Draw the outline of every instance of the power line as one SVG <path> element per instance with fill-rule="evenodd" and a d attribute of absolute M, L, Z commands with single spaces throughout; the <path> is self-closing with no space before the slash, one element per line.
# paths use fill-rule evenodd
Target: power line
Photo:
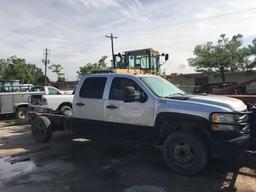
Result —
<path fill-rule="evenodd" d="M 229 12 L 221 14 L 211 16 L 197 19 L 190 20 L 174 23 L 166 25 L 168 24 L 165 24 L 153 26 L 150 28 L 160 28 L 173 27 L 177 26 L 182 25 L 193 23 L 195 23 L 201 21 L 205 21 L 221 17 L 225 17 L 225 16 L 237 14 L 250 11 L 256 10 L 256 7 L 252 7 L 254 8 L 251 8 L 240 10 Z M 142 34 L 140 35 L 133 35 L 133 37 L 141 36 L 145 36 Z M 127 37 L 131 35 L 129 35 L 124 35 L 121 37 Z"/>
<path fill-rule="evenodd" d="M 111 43 L 112 55 L 112 67 L 115 68 L 115 63 L 114 50 L 114 46 L 113 39 L 117 39 L 117 37 L 113 36 L 112 32 L 109 37 L 109 35 L 106 35 L 104 36 L 111 39 Z"/>
<path fill-rule="evenodd" d="M 213 19 L 215 18 L 222 17 L 230 15 L 234 15 L 235 14 L 249 11 L 254 10 L 256 10 L 256 7 L 252 8 L 250 8 L 241 10 L 233 11 L 234 12 L 229 12 L 221 14 L 211 16 L 197 19 L 185 21 L 177 23 L 172 24 L 172 26 L 181 25 L 189 23 L 192 23 L 200 21 Z M 160 26 L 155 26 L 158 27 Z"/>
<path fill-rule="evenodd" d="M 45 85 L 47 85 L 47 66 L 50 62 L 50 59 L 49 61 L 48 57 L 50 54 L 49 55 L 49 50 L 46 48 L 44 51 L 43 55 L 46 57 L 41 61 L 44 63 L 45 67 Z"/>

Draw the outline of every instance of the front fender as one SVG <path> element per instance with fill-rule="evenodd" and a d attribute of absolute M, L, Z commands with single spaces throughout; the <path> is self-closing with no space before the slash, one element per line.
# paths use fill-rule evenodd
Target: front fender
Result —
<path fill-rule="evenodd" d="M 177 130 L 190 131 L 194 131 L 199 130 L 204 134 L 209 135 L 210 131 L 210 122 L 206 119 L 202 117 L 194 115 L 178 113 L 168 112 L 163 112 L 158 114 L 156 118 L 155 127 L 157 137 L 157 141 L 158 140 L 162 141 L 166 136 L 167 132 L 172 132 Z"/>

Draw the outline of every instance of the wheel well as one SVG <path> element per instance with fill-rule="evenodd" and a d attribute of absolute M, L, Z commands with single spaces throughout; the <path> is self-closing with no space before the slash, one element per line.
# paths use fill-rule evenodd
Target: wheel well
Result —
<path fill-rule="evenodd" d="M 72 108 L 72 103 L 68 102 L 63 102 L 65 103 L 60 104 L 57 110 L 59 110 L 64 106 L 68 106 Z"/>
<path fill-rule="evenodd" d="M 28 107 L 28 105 L 27 104 L 24 104 L 16 106 L 15 111 L 15 112 L 21 107 Z"/>
<path fill-rule="evenodd" d="M 166 115 L 162 116 L 161 116 L 157 118 L 157 140 L 158 144 L 163 144 L 164 140 L 172 133 L 176 131 L 178 131 L 189 132 L 197 135 L 205 141 L 208 137 L 209 131 L 209 123 L 206 119 L 196 116 L 190 115 L 174 114 L 170 114 Z"/>
<path fill-rule="evenodd" d="M 193 122 L 183 122 L 179 121 L 174 123 L 174 125 L 171 121 L 167 121 L 166 126 L 162 128 L 161 133 L 162 138 L 164 139 L 171 133 L 176 131 L 180 131 L 193 133 L 197 135 L 200 135 L 205 133 L 205 132 L 204 128 L 200 126 L 200 125 Z"/>

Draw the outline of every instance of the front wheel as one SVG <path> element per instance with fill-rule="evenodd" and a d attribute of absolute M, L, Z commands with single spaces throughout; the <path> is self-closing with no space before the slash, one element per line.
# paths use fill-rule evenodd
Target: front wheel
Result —
<path fill-rule="evenodd" d="M 72 106 L 70 105 L 65 105 L 60 108 L 60 113 L 64 115 L 71 116 L 72 114 Z"/>
<path fill-rule="evenodd" d="M 205 145 L 195 134 L 183 132 L 174 132 L 176 133 L 171 133 L 166 139 L 164 143 L 163 150 L 163 157 L 165 161 L 169 168 L 178 173 L 186 175 L 194 175 L 198 173 L 203 170 L 203 169 L 206 165 L 208 160 L 208 153 Z"/>

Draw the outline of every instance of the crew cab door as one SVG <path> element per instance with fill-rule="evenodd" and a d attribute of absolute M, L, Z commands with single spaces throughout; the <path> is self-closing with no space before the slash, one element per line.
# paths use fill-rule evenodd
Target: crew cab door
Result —
<path fill-rule="evenodd" d="M 114 77 L 112 80 L 109 92 L 108 99 L 105 101 L 104 116 L 105 121 L 112 125 L 112 133 L 119 137 L 127 139 L 135 139 L 139 140 L 144 139 L 149 139 L 151 134 L 153 130 L 154 122 L 154 116 L 153 97 L 146 94 L 138 83 L 131 79 L 126 77 Z M 123 91 L 126 86 L 130 86 L 134 87 L 136 91 L 143 92 L 147 98 L 144 102 L 137 101 L 131 102 L 124 102 L 123 97 Z"/>
<path fill-rule="evenodd" d="M 102 77 L 95 76 L 91 77 L 90 76 L 85 78 L 80 86 L 80 89 L 76 92 L 73 103 L 72 123 L 75 129 L 80 129 L 81 132 L 86 131 L 97 133 L 100 132 L 98 125 L 100 121 L 104 121 L 104 102 L 103 98 L 105 87 L 107 81 L 107 77 L 102 76 Z"/>

